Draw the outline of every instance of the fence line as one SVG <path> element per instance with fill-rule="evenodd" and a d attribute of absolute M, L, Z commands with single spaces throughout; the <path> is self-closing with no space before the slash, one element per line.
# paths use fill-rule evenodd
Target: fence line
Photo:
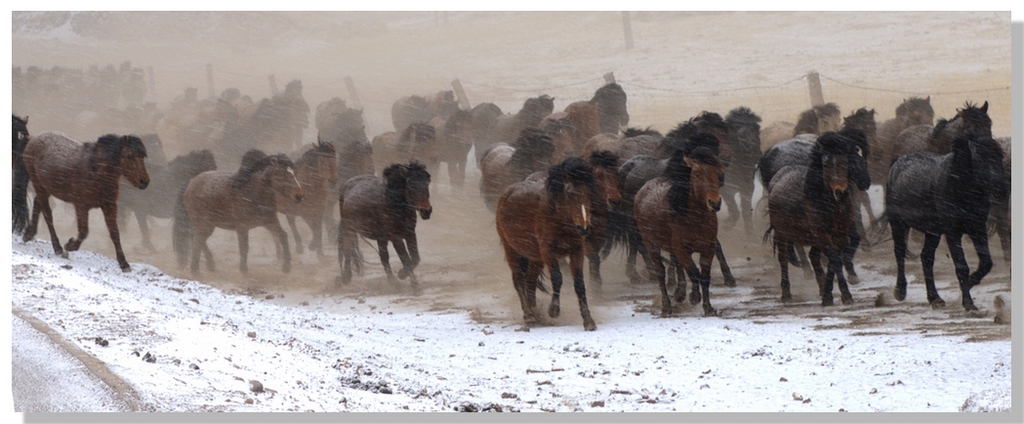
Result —
<path fill-rule="evenodd" d="M 923 92 L 907 91 L 886 89 L 870 87 L 860 86 L 843 82 L 820 74 L 820 77 L 829 81 L 846 86 L 866 90 L 886 92 L 915 95 L 946 95 L 963 94 L 987 92 L 1012 89 L 1010 86 L 996 87 L 987 89 L 941 92 Z"/>

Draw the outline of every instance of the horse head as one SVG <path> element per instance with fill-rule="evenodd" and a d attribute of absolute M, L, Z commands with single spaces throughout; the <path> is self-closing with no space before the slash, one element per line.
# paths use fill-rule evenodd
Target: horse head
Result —
<path fill-rule="evenodd" d="M 966 102 L 964 108 L 957 109 L 957 115 L 955 120 L 960 121 L 959 126 L 959 133 L 964 133 L 968 131 L 972 131 L 977 135 L 992 138 L 991 130 L 992 124 L 992 119 L 987 115 L 988 103 L 986 100 L 981 107 L 976 106 L 970 102 Z"/>
<path fill-rule="evenodd" d="M 551 136 L 538 128 L 526 128 L 521 131 L 517 139 L 511 146 L 516 149 L 509 160 L 511 166 L 520 172 L 524 172 L 521 176 L 523 177 L 539 169 L 547 168 L 556 150 L 554 142 Z"/>
<path fill-rule="evenodd" d="M 663 175 L 670 180 L 672 184 L 667 195 L 671 214 L 677 216 L 686 214 L 691 203 L 705 205 L 710 212 L 720 211 L 722 201 L 720 189 L 724 182 L 725 167 L 720 158 L 720 146 L 717 136 L 707 132 L 700 132 L 689 137 L 681 149 L 675 151 L 669 160 Z"/>
<path fill-rule="evenodd" d="M 12 138 L 14 154 L 16 158 L 24 149 L 27 144 L 30 137 L 27 127 L 28 120 L 28 116 L 22 118 L 12 114 Z"/>
<path fill-rule="evenodd" d="M 338 159 L 334 145 L 328 142 L 324 142 L 318 139 L 317 143 L 313 145 L 312 151 L 316 153 L 315 165 L 314 167 L 320 175 L 325 176 L 329 185 L 332 186 L 336 185 L 338 176 Z"/>
<path fill-rule="evenodd" d="M 728 126 L 728 141 L 731 151 L 735 152 L 737 157 L 737 161 L 747 160 L 752 164 L 756 162 L 761 156 L 760 145 L 760 123 L 762 119 L 748 108 L 744 106 L 740 106 L 730 111 L 726 116 L 725 121 Z"/>
<path fill-rule="evenodd" d="M 117 136 L 111 134 L 102 137 L 97 141 L 97 145 L 101 151 L 107 165 L 112 165 L 119 170 L 120 176 L 124 177 L 128 182 L 137 188 L 144 189 L 148 186 L 150 180 L 145 163 L 147 152 L 146 147 L 138 136 L 133 135 Z"/>
<path fill-rule="evenodd" d="M 592 152 L 589 158 L 589 162 L 593 169 L 595 185 L 599 195 L 603 195 L 603 201 L 610 206 L 621 201 L 622 196 L 619 188 L 618 169 L 618 156 L 606 150 Z"/>
<path fill-rule="evenodd" d="M 866 161 L 862 155 L 863 148 L 866 148 L 866 140 L 860 130 L 848 130 L 844 133 L 826 132 L 817 138 L 811 152 L 811 159 L 805 183 L 805 198 L 814 201 L 823 201 L 829 197 L 838 200 L 845 199 L 848 193 L 851 180 L 861 189 L 866 189 L 870 182 L 866 167 Z"/>
<path fill-rule="evenodd" d="M 830 131 L 834 132 L 839 130 L 841 126 L 842 120 L 839 107 L 834 103 L 826 103 L 828 104 L 816 106 L 812 109 L 814 114 L 817 119 L 817 134 L 822 134 Z"/>
<path fill-rule="evenodd" d="M 957 196 L 971 203 L 982 203 L 979 197 L 990 198 L 999 201 L 1004 201 L 1008 198 L 1010 188 L 1009 183 L 1005 177 L 1004 152 L 997 142 L 990 137 L 970 131 L 958 136 L 952 141 L 953 163 L 954 172 L 950 174 L 951 184 Z"/>
<path fill-rule="evenodd" d="M 593 169 L 580 157 L 569 157 L 557 165 L 549 169 L 545 185 L 548 196 L 548 219 L 561 219 L 566 224 L 572 224 L 580 236 L 588 236 L 591 230 L 591 197 L 595 195 L 595 185 Z"/>
<path fill-rule="evenodd" d="M 627 96 L 621 86 L 616 83 L 610 83 L 603 86 L 596 91 L 591 101 L 591 103 L 597 102 L 600 119 L 601 132 L 616 134 L 619 130 L 628 126 L 629 122 L 629 115 L 627 109 Z"/>
<path fill-rule="evenodd" d="M 907 127 L 918 125 L 934 125 L 934 111 L 930 103 L 930 95 L 925 98 L 912 97 L 904 100 L 902 104 L 896 108 L 896 116 L 906 119 Z"/>
<path fill-rule="evenodd" d="M 296 166 L 288 157 L 282 154 L 265 157 L 261 162 L 267 161 L 267 172 L 266 177 L 274 191 L 282 197 L 286 199 L 294 199 L 295 203 L 299 203 L 303 200 L 304 193 L 295 173 Z M 260 163 L 257 163 L 254 168 L 260 167 Z"/>
<path fill-rule="evenodd" d="M 432 209 L 430 202 L 429 186 L 431 177 L 425 166 L 416 161 L 412 161 L 407 164 L 392 164 L 383 171 L 388 201 L 392 206 L 405 207 L 410 207 L 419 212 L 421 218 L 427 220 L 431 217 Z"/>

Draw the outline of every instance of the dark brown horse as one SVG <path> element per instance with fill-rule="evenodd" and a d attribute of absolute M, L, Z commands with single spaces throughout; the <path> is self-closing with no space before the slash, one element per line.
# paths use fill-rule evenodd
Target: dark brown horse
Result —
<path fill-rule="evenodd" d="M 303 200 L 297 204 L 293 199 L 282 197 L 279 193 L 277 202 L 278 212 L 286 215 L 289 226 L 295 239 L 296 253 L 301 255 L 304 251 L 303 244 L 296 225 L 296 217 L 300 217 L 305 221 L 312 231 L 312 238 L 309 249 L 314 251 L 319 255 L 323 255 L 322 240 L 323 219 L 329 194 L 337 184 L 337 161 L 335 149 L 332 144 L 320 141 L 305 151 L 295 163 L 295 177 L 302 188 Z"/>
<path fill-rule="evenodd" d="M 541 130 L 534 128 L 528 128 L 523 130 L 513 146 L 502 144 L 491 147 L 480 164 L 481 175 L 480 186 L 480 192 L 485 204 L 490 210 L 495 210 L 499 198 L 506 188 L 515 183 L 523 180 L 531 174 L 546 169 L 550 166 L 554 148 L 551 138 Z"/>
<path fill-rule="evenodd" d="M 389 282 L 395 285 L 398 280 L 408 277 L 415 293 L 420 291 L 414 270 L 420 261 L 416 232 L 417 212 L 424 221 L 430 218 L 432 211 L 429 196 L 430 175 L 424 166 L 414 161 L 406 164 L 393 164 L 384 169 L 382 177 L 363 175 L 350 179 L 341 186 L 339 203 L 340 221 L 337 239 L 338 247 L 338 257 L 341 274 L 336 280 L 336 286 L 350 283 L 352 275 L 352 262 L 361 270 L 357 242 L 357 235 L 377 242 L 379 256 Z M 402 263 L 402 268 L 398 273 L 397 279 L 392 272 L 387 248 L 390 241 Z"/>
<path fill-rule="evenodd" d="M 773 248 L 777 254 L 781 269 L 782 302 L 792 300 L 788 271 L 789 259 L 789 245 L 793 243 L 810 246 L 809 259 L 815 274 L 823 306 L 833 305 L 833 280 L 837 280 L 844 305 L 854 302 L 843 273 L 842 251 L 848 244 L 854 217 L 851 186 L 864 191 L 871 185 L 865 157 L 860 152 L 868 147 L 840 133 L 827 132 L 816 139 L 811 151 L 809 166 L 791 165 L 782 168 L 773 176 L 768 186 L 768 204 L 770 227 L 763 238 L 767 241 L 774 234 Z M 829 259 L 827 273 L 821 269 L 821 253 Z"/>
<path fill-rule="evenodd" d="M 941 155 L 951 152 L 951 142 L 956 137 L 970 131 L 977 135 L 992 137 L 992 122 L 987 113 L 988 105 L 987 101 L 979 107 L 967 101 L 963 108 L 957 109 L 957 115 L 951 120 L 942 119 L 933 127 L 921 125 L 908 128 L 898 135 L 892 150 L 891 158 L 893 162 L 902 156 L 913 153 L 928 152 Z"/>
<path fill-rule="evenodd" d="M 484 151 L 490 146 L 498 142 L 491 140 L 492 135 L 491 128 L 497 118 L 503 114 L 500 108 L 492 103 L 481 103 L 472 108 L 470 112 L 472 116 L 473 126 L 473 142 L 475 159 L 478 165 L 483 158 Z"/>
<path fill-rule="evenodd" d="M 282 271 L 288 273 L 291 267 L 291 258 L 286 234 L 277 217 L 279 201 L 302 202 L 303 190 L 296 178 L 294 163 L 285 155 L 273 155 L 264 157 L 234 172 L 226 171 L 208 171 L 197 176 L 190 181 L 176 206 L 173 227 L 174 247 L 180 267 L 184 265 L 191 254 L 190 267 L 193 274 L 199 275 L 199 256 L 201 252 L 205 253 L 208 270 L 215 271 L 215 264 L 206 242 L 217 227 L 236 231 L 238 237 L 241 273 L 247 274 L 248 241 L 249 229 L 257 227 L 264 227 L 277 237 L 283 251 Z"/>
<path fill-rule="evenodd" d="M 450 185 L 455 189 L 461 191 L 464 185 L 468 155 L 473 146 L 473 117 L 471 112 L 458 110 L 448 118 L 435 117 L 429 122 L 435 130 L 439 162 L 447 163 L 447 167 Z"/>
<path fill-rule="evenodd" d="M 506 260 L 511 270 L 513 283 L 520 300 L 526 325 L 535 325 L 538 321 L 536 306 L 536 291 L 540 274 L 545 266 L 549 269 L 553 291 L 548 313 L 551 317 L 559 317 L 562 280 L 559 259 L 568 257 L 585 331 L 597 329 L 587 304 L 583 270 L 583 260 L 586 249 L 585 238 L 591 231 L 590 215 L 591 199 L 597 196 L 591 167 L 582 158 L 570 157 L 558 165 L 549 169 L 546 181 L 529 180 L 516 183 L 505 190 L 499 199 L 496 211 L 496 228 L 504 249 Z"/>
<path fill-rule="evenodd" d="M 539 125 L 541 129 L 546 129 L 549 125 L 553 125 L 555 121 L 564 120 L 567 127 L 566 136 L 566 142 L 564 147 L 557 148 L 555 158 L 559 161 L 569 156 L 580 156 L 586 143 L 593 137 L 599 134 L 601 129 L 599 120 L 598 105 L 590 102 L 575 102 L 566 107 L 565 111 L 551 114 L 544 118 Z"/>
<path fill-rule="evenodd" d="M 729 211 L 729 217 L 724 223 L 725 228 L 732 228 L 742 216 L 744 223 L 744 230 L 747 235 L 753 234 L 752 205 L 751 203 L 754 189 L 754 175 L 756 166 L 762 155 L 760 148 L 760 126 L 761 118 L 749 108 L 741 106 L 730 111 L 724 119 L 728 127 L 728 143 L 731 148 L 732 157 L 726 173 L 725 184 L 721 190 L 721 195 Z M 734 198 L 738 194 L 740 199 L 738 203 Z"/>
<path fill-rule="evenodd" d="M 39 214 L 42 212 L 50 234 L 53 247 L 56 254 L 67 257 L 67 252 L 77 251 L 88 234 L 88 216 L 91 209 L 100 208 L 115 248 L 117 261 L 122 271 L 129 272 L 131 267 L 126 260 L 121 246 L 117 224 L 117 202 L 119 191 L 119 179 L 123 177 L 136 187 L 144 189 L 151 183 L 145 165 L 146 149 L 139 138 L 131 135 L 119 136 L 111 134 L 100 137 L 96 142 L 80 143 L 59 132 L 45 132 L 30 139 L 21 155 L 24 167 L 36 195 L 31 218 L 22 238 L 26 242 L 33 239 L 37 231 Z M 49 202 L 50 195 L 74 205 L 78 229 L 78 237 L 70 239 L 62 249 L 53 225 L 52 211 Z"/>
<path fill-rule="evenodd" d="M 792 135 L 794 137 L 804 134 L 810 134 L 819 135 L 829 131 L 838 131 L 841 125 L 841 113 L 839 107 L 834 103 L 828 103 L 823 105 L 815 106 L 810 109 L 806 110 L 800 114 Z"/>
<path fill-rule="evenodd" d="M 688 273 L 693 284 L 690 300 L 693 305 L 701 301 L 705 316 L 714 316 L 717 312 L 710 304 L 710 267 L 718 246 L 717 235 L 718 226 L 717 213 L 721 206 L 720 186 L 719 181 L 724 178 L 725 168 L 719 157 L 718 140 L 710 133 L 701 133 L 687 140 L 688 145 L 676 151 L 669 160 L 662 176 L 649 181 L 637 193 L 634 204 L 636 221 L 651 264 L 649 271 L 651 279 L 659 283 L 662 296 L 662 312 L 665 316 L 671 313 L 671 303 L 667 290 L 665 267 L 662 260 L 661 251 L 666 250 L 676 265 Z M 678 303 L 685 295 L 685 283 L 680 279 L 673 297 Z M 692 258 L 694 252 L 699 255 L 699 270 Z"/>
<path fill-rule="evenodd" d="M 608 83 L 597 90 L 589 103 L 596 105 L 600 123 L 600 133 L 606 133 L 617 134 L 629 124 L 629 115 L 627 109 L 627 96 L 621 86 L 615 83 Z"/>
<path fill-rule="evenodd" d="M 979 284 L 992 267 L 986 223 L 989 218 L 992 200 L 1005 201 L 1009 198 L 1010 187 L 1005 175 L 1003 151 L 993 138 L 970 130 L 952 140 L 950 153 L 939 155 L 927 152 L 906 155 L 893 162 L 887 183 L 886 200 L 886 213 L 891 229 L 897 266 L 897 279 L 894 295 L 899 302 L 905 300 L 907 285 L 904 262 L 906 256 L 908 232 L 912 228 L 925 233 L 925 244 L 920 254 L 925 280 L 928 301 L 934 308 L 946 305 L 936 290 L 933 270 L 935 251 L 942 237 L 946 237 L 947 245 L 954 264 L 965 310 L 977 311 L 969 290 Z M 980 260 L 977 268 L 972 274 L 963 252 L 961 241 L 964 235 L 970 237 Z"/>
<path fill-rule="evenodd" d="M 143 247 L 152 253 L 157 250 L 152 244 L 148 222 L 148 216 L 168 219 L 172 218 L 176 199 L 191 179 L 203 172 L 216 170 L 217 166 L 212 152 L 207 150 L 191 152 L 177 157 L 164 166 L 147 164 L 147 170 L 151 176 L 152 183 L 144 190 L 140 190 L 130 185 L 123 184 L 118 201 L 120 213 L 118 221 L 123 221 L 129 211 L 133 212 L 140 229 Z"/>
<path fill-rule="evenodd" d="M 520 110 L 514 114 L 506 114 L 497 117 L 491 127 L 491 133 L 488 139 L 489 144 L 481 146 L 484 152 L 497 143 L 513 143 L 518 137 L 522 130 L 532 127 L 539 127 L 541 120 L 552 113 L 554 109 L 554 98 L 547 95 L 527 99 Z"/>
<path fill-rule="evenodd" d="M 428 172 L 435 173 L 439 165 L 438 151 L 435 128 L 425 121 L 410 124 L 401 134 L 394 132 L 386 132 L 375 137 L 371 143 L 374 168 L 382 171 L 394 163 L 407 163 L 413 160 L 418 161 L 426 165 Z"/>
<path fill-rule="evenodd" d="M 401 133 L 413 123 L 422 122 L 428 122 L 435 117 L 449 118 L 459 110 L 459 105 L 453 91 L 441 91 L 429 98 L 415 95 L 402 97 L 393 104 L 391 111 L 392 121 L 396 132 Z"/>
<path fill-rule="evenodd" d="M 27 199 L 29 177 L 24 167 L 22 154 L 30 138 L 27 128 L 28 116 L 22 118 L 12 114 L 12 167 L 13 171 L 12 192 L 12 216 L 13 232 L 22 235 L 28 222 L 29 213 Z"/>

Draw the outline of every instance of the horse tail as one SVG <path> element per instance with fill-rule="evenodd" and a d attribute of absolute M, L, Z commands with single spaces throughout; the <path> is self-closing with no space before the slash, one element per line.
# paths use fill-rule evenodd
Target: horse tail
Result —
<path fill-rule="evenodd" d="M 184 267 L 188 260 L 191 250 L 191 228 L 190 219 L 183 202 L 184 192 L 183 188 L 179 193 L 175 205 L 172 228 L 173 246 L 179 266 Z"/>
<path fill-rule="evenodd" d="M 629 233 L 630 216 L 629 212 L 618 207 L 611 207 L 609 211 L 604 242 L 602 248 L 602 260 L 609 256 L 612 249 L 618 246 L 629 246 Z"/>
<path fill-rule="evenodd" d="M 13 232 L 19 235 L 23 234 L 26 229 L 28 224 L 29 212 L 27 197 L 28 186 L 30 179 L 22 156 L 23 150 L 19 150 L 14 152 L 15 157 L 12 196 L 12 204 Z"/>
<path fill-rule="evenodd" d="M 769 227 L 765 233 L 762 240 L 763 243 L 767 243 L 772 240 L 772 236 L 771 234 L 774 230 L 774 226 L 770 224 Z M 773 242 L 773 254 L 775 254 L 775 247 Z"/>

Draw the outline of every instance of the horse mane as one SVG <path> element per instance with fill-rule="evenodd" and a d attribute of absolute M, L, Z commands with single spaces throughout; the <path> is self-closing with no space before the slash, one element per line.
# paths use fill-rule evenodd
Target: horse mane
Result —
<path fill-rule="evenodd" d="M 801 113 L 794 129 L 794 137 L 804 133 L 813 134 L 817 134 L 819 130 L 818 124 L 820 116 L 839 115 L 840 111 L 836 104 L 831 102 L 826 104 L 816 106 Z"/>
<path fill-rule="evenodd" d="M 581 158 L 573 156 L 564 160 L 559 164 L 548 169 L 548 177 L 545 183 L 545 188 L 551 199 L 562 196 L 565 190 L 565 185 L 587 186 L 593 196 L 595 188 L 592 168 Z M 553 207 L 553 202 L 548 204 Z"/>
<path fill-rule="evenodd" d="M 700 130 L 705 131 L 709 131 L 713 129 L 717 129 L 725 132 L 728 130 L 728 126 L 723 118 L 718 113 L 706 111 L 703 111 L 690 120 L 695 123 Z"/>
<path fill-rule="evenodd" d="M 759 138 L 761 117 L 756 114 L 749 108 L 745 106 L 740 106 L 731 110 L 725 118 L 725 121 L 732 131 L 730 132 L 734 135 L 730 137 L 730 147 L 735 144 L 734 151 L 737 155 L 734 159 L 742 157 L 754 161 L 761 156 Z M 746 127 L 752 129 L 756 137 L 748 139 L 741 139 L 736 135 L 735 130 L 738 126 L 739 128 Z"/>
<path fill-rule="evenodd" d="M 120 167 L 120 157 L 123 150 L 127 148 L 136 155 L 145 158 L 147 154 L 145 146 L 139 137 L 134 135 L 120 136 L 113 134 L 107 134 L 102 136 L 95 142 L 89 142 L 84 144 L 86 151 L 90 153 L 89 168 L 91 171 L 95 171 L 98 164 L 98 159 L 111 164 L 115 167 Z M 98 148 L 101 152 L 100 156 L 97 159 L 96 152 Z"/>
<path fill-rule="evenodd" d="M 657 136 L 658 137 L 664 137 L 661 133 L 655 130 L 653 130 L 651 126 L 646 127 L 648 128 L 643 129 L 636 127 L 632 127 L 626 128 L 623 132 L 623 138 L 628 138 L 645 135 Z"/>
<path fill-rule="evenodd" d="M 934 116 L 934 111 L 930 103 L 930 96 L 926 98 L 912 97 L 905 99 L 896 109 L 896 116 L 904 116 L 910 113 L 911 110 L 922 110 Z"/>
<path fill-rule="evenodd" d="M 864 107 L 858 109 L 845 118 L 844 116 L 843 127 L 852 127 L 861 129 L 866 133 L 876 131 L 877 126 L 874 119 L 875 111 L 872 109 L 870 110 Z"/>
<path fill-rule="evenodd" d="M 1004 157 L 1002 149 L 996 141 L 990 137 L 977 133 L 972 130 L 968 130 L 954 138 L 951 144 L 953 154 L 950 173 L 947 178 L 947 193 L 952 192 L 950 197 L 953 202 L 962 206 L 971 205 L 982 200 L 971 194 L 991 193 L 997 199 L 1006 199 L 1009 189 L 1006 179 L 1001 175 L 990 173 L 981 174 L 990 177 L 985 181 L 975 181 L 974 176 L 979 175 L 972 171 L 977 162 L 991 166 L 1002 166 Z M 965 210 L 970 210 L 969 206 L 961 208 Z"/>
<path fill-rule="evenodd" d="M 511 146 L 515 148 L 515 152 L 510 156 L 509 163 L 515 169 L 532 169 L 531 166 L 540 159 L 549 157 L 554 154 L 555 148 L 551 137 L 546 133 L 538 128 L 533 127 L 522 130 L 519 136 Z"/>
<path fill-rule="evenodd" d="M 318 142 L 305 150 L 299 159 L 295 163 L 296 167 L 309 166 L 314 166 L 315 163 L 319 154 L 335 154 L 335 149 L 333 144 L 318 140 Z"/>
<path fill-rule="evenodd" d="M 591 102 L 598 100 L 607 98 L 610 100 L 620 97 L 625 101 L 627 96 L 621 85 L 613 82 L 604 85 L 596 90 Z"/>
<path fill-rule="evenodd" d="M 262 150 L 256 149 L 250 149 L 243 155 L 240 162 L 239 171 L 243 169 L 248 168 L 255 164 L 257 162 L 267 157 L 267 156 Z"/>
<path fill-rule="evenodd" d="M 759 126 L 759 124 L 762 120 L 762 118 L 752 111 L 749 107 L 743 106 L 739 106 L 739 107 L 732 109 L 725 118 L 725 122 L 734 125 Z"/>
<path fill-rule="evenodd" d="M 414 160 L 406 164 L 396 163 L 385 168 L 382 174 L 385 184 L 386 198 L 389 205 L 396 208 L 409 207 L 408 203 L 406 190 L 409 181 L 424 181 L 429 183 L 430 179 L 429 173 L 424 165 Z"/>
<path fill-rule="evenodd" d="M 684 215 L 688 209 L 691 167 L 685 162 L 686 158 L 702 163 L 713 165 L 720 163 L 719 152 L 719 141 L 714 135 L 708 132 L 700 132 L 687 137 L 682 147 L 673 152 L 662 175 L 672 183 L 667 195 L 671 215 L 676 216 Z"/>
<path fill-rule="evenodd" d="M 288 157 L 282 154 L 266 156 L 247 167 L 240 168 L 231 179 L 231 189 L 236 190 L 241 188 L 251 180 L 252 176 L 273 164 L 278 163 L 283 165 L 288 168 L 295 169 L 295 164 Z"/>
<path fill-rule="evenodd" d="M 619 166 L 618 163 L 618 156 L 611 152 L 606 150 L 601 150 L 599 151 L 595 151 L 590 154 L 589 161 L 592 167 L 601 167 L 613 170 L 617 170 Z"/>

